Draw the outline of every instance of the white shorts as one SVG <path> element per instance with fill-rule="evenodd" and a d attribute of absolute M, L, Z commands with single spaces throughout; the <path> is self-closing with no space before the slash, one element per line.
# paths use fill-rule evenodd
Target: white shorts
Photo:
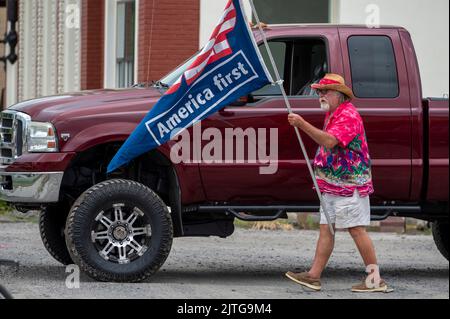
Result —
<path fill-rule="evenodd" d="M 359 193 L 356 189 L 352 197 L 345 197 L 337 196 L 325 193 L 322 197 L 332 223 L 335 224 L 336 229 L 346 229 L 361 226 L 369 226 L 371 221 L 370 199 L 369 196 L 361 197 Z M 322 206 L 320 210 L 321 218 L 320 225 L 328 224 L 326 217 L 323 212 Z"/>

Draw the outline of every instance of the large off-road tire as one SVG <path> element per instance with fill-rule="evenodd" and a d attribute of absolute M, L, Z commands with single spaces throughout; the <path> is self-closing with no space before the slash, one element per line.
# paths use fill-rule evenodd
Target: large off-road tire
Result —
<path fill-rule="evenodd" d="M 446 221 L 437 221 L 432 224 L 432 231 L 434 240 L 436 245 L 438 249 L 444 257 L 448 260 L 449 260 L 449 224 L 448 220 Z"/>
<path fill-rule="evenodd" d="M 41 211 L 39 218 L 39 228 L 42 241 L 45 247 L 52 257 L 64 265 L 74 264 L 67 248 L 64 233 L 65 225 L 69 210 L 69 206 L 62 204 L 54 206 L 50 206 Z"/>
<path fill-rule="evenodd" d="M 157 194 L 147 187 L 136 182 L 118 179 L 104 182 L 94 186 L 79 197 L 70 210 L 66 225 L 66 241 L 71 257 L 81 270 L 96 280 L 112 282 L 140 282 L 153 275 L 165 262 L 171 249 L 173 237 L 173 227 L 171 217 L 167 207 Z"/>

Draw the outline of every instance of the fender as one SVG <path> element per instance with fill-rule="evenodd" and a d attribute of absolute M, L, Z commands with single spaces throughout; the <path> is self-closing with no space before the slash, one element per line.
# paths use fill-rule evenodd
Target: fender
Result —
<path fill-rule="evenodd" d="M 61 141 L 60 146 L 61 152 L 81 152 L 101 144 L 106 144 L 116 142 L 124 142 L 136 127 L 136 123 L 126 122 L 109 122 L 88 127 L 75 135 L 70 137 L 67 142 Z"/>
<path fill-rule="evenodd" d="M 75 152 L 79 153 L 99 145 L 117 142 L 122 143 L 126 140 L 136 127 L 136 123 L 126 122 L 109 122 L 91 126 L 81 131 L 66 142 L 61 147 L 61 152 Z M 157 151 L 163 155 L 174 168 L 179 181 L 182 203 L 192 203 L 206 200 L 206 197 L 200 175 L 199 164 L 173 164 L 170 158 L 170 142 L 158 148 Z"/>

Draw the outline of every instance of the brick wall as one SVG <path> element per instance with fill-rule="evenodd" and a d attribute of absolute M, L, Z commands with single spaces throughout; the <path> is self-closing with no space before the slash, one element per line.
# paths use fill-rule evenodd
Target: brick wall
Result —
<path fill-rule="evenodd" d="M 81 45 L 81 75 L 80 84 L 82 90 L 103 88 L 104 78 L 104 11 L 104 0 L 82 0 L 81 17 L 81 34 L 82 38 Z"/>
<path fill-rule="evenodd" d="M 160 79 L 165 74 L 174 68 L 189 57 L 198 50 L 199 40 L 200 0 L 167 0 L 163 1 L 153 0 L 141 0 L 139 11 L 139 53 L 138 78 L 139 82 L 143 82 Z M 153 4 L 154 8 L 153 34 L 151 33 Z"/>

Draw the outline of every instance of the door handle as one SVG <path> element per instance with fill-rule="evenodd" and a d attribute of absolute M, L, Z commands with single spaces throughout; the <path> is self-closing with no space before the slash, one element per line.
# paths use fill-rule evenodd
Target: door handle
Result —
<path fill-rule="evenodd" d="M 231 117 L 235 115 L 235 112 L 224 110 L 226 109 L 223 109 L 219 111 L 219 114 L 224 117 Z"/>

